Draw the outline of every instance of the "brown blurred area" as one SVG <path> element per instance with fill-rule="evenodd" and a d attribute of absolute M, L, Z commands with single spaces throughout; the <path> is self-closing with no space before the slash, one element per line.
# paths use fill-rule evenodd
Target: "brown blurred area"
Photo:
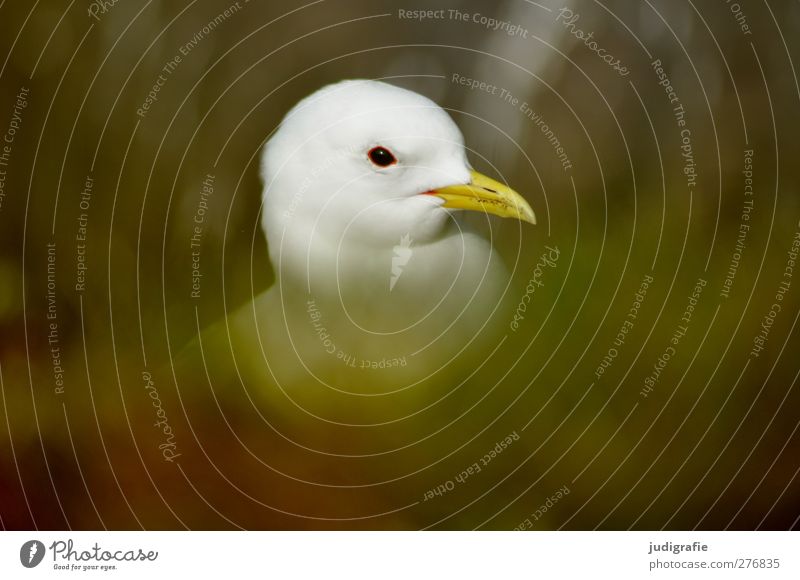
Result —
<path fill-rule="evenodd" d="M 618 75 L 556 18 L 562 4 L 467 0 L 425 3 L 424 9 L 461 11 L 468 20 L 401 18 L 398 11 L 424 8 L 401 2 L 322 1 L 309 3 L 119 0 L 102 11 L 88 2 L 6 2 L 0 6 L 0 138 L 13 128 L 0 209 L 0 523 L 6 529 L 360 529 L 477 528 L 594 529 L 789 529 L 800 516 L 800 409 L 797 318 L 800 311 L 800 269 L 787 278 L 792 243 L 800 230 L 800 212 L 798 46 L 800 7 L 797 2 L 742 3 L 750 35 L 725 4 L 575 0 L 569 6 L 599 45 L 625 62 L 631 74 Z M 465 134 L 475 168 L 504 179 L 527 197 L 541 219 L 537 228 L 499 227 L 494 242 L 513 270 L 512 303 L 522 296 L 546 244 L 562 251 L 519 329 L 469 377 L 452 376 L 380 409 L 389 416 L 423 408 L 408 419 L 377 427 L 347 427 L 296 415 L 274 414 L 240 382 L 229 352 L 213 352 L 214 368 L 171 365 L 192 337 L 270 286 L 273 278 L 259 221 L 261 188 L 257 157 L 264 142 L 293 104 L 323 85 L 347 78 L 380 78 L 428 95 L 449 110 Z M 681 129 L 651 63 L 659 58 L 687 114 L 697 185 L 688 187 Z M 192 299 L 192 224 L 209 174 L 215 186 L 204 214 L 202 295 Z M 706 282 L 685 334 L 651 393 L 639 394 L 680 324 L 698 278 Z M 745 150 L 752 150 L 754 193 L 747 234 L 729 293 L 723 292 L 743 220 Z M 647 275 L 653 278 L 634 325 L 605 374 L 597 375 Z M 511 433 L 520 435 L 476 474 L 429 500 L 425 496 L 480 460 Z M 521 103 L 543 116 L 572 162 L 565 171 L 543 129 L 521 111 Z M 518 103 L 452 81 L 455 75 L 505 89 Z M 522 27 L 525 37 L 489 25 L 475 14 Z M 751 354 L 774 304 L 764 350 Z M 166 442 L 157 409 L 161 407 L 175 436 Z M 549 498 L 566 485 L 570 491 L 554 504 Z"/>

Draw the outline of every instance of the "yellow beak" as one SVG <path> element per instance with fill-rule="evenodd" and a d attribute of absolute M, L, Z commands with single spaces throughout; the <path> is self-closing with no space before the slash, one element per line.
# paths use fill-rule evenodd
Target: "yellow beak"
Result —
<path fill-rule="evenodd" d="M 503 217 L 515 218 L 535 225 L 536 219 L 532 209 L 522 196 L 507 186 L 476 171 L 472 170 L 470 184 L 460 184 L 437 189 L 428 193 L 445 200 L 443 207 L 448 208 L 479 211 Z"/>

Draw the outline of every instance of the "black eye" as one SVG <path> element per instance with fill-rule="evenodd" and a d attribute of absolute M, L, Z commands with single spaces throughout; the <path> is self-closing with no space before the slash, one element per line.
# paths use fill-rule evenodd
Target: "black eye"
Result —
<path fill-rule="evenodd" d="M 398 162 L 393 154 L 388 149 L 378 146 L 373 148 L 368 152 L 368 156 L 372 163 L 380 167 L 387 167 Z"/>

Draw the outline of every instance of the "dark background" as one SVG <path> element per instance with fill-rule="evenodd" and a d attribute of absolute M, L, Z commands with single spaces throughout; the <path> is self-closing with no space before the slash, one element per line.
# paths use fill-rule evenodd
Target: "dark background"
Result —
<path fill-rule="evenodd" d="M 120 0 L 96 21 L 87 14 L 88 1 L 5 2 L 0 7 L 0 134 L 7 132 L 20 89 L 30 90 L 10 158 L 0 219 L 0 520 L 4 529 L 361 528 L 709 529 L 797 528 L 800 509 L 798 410 L 800 279 L 784 277 L 790 247 L 800 228 L 798 149 L 800 3 L 794 0 L 738 2 L 751 34 L 743 33 L 728 2 L 571 1 L 579 26 L 632 71 L 623 79 L 556 21 L 561 4 L 520 0 L 427 2 L 424 8 L 454 8 L 521 25 L 527 39 L 448 19 L 422 22 L 398 18 L 398 11 L 424 7 L 402 2 L 245 3 L 197 44 L 168 77 L 144 119 L 137 114 L 164 65 L 231 3 Z M 546 243 L 563 252 L 520 330 L 510 336 L 502 355 L 482 367 L 456 394 L 395 429 L 355 429 L 335 434 L 341 450 L 366 437 L 388 453 L 370 458 L 341 457 L 288 444 L 234 385 L 209 382 L 202 365 L 172 373 L 170 362 L 197 331 L 269 286 L 272 279 L 263 234 L 257 228 L 261 189 L 257 164 L 260 147 L 291 106 L 318 87 L 346 78 L 381 78 L 426 94 L 448 109 L 464 132 L 477 169 L 503 177 L 526 196 L 541 220 L 537 228 L 501 228 L 497 245 L 514 266 L 513 294 L 521 296 Z M 190 229 L 202 181 L 209 172 L 217 178 L 205 237 L 203 299 L 191 301 Z M 544 134 L 515 107 L 494 96 L 450 82 L 454 73 L 504 87 L 542 115 L 569 155 L 573 169 L 563 170 Z M 691 191 L 682 172 L 681 134 L 650 62 L 660 58 L 685 109 L 698 177 Z M 697 279 L 707 281 L 686 334 L 649 397 L 638 393 L 675 332 Z M 753 149 L 754 210 L 729 297 L 720 296 L 741 230 L 745 149 Z M 142 373 L 151 372 L 181 452 L 178 462 L 164 462 Z M 64 390 L 56 391 L 48 333 L 47 243 L 56 243 L 55 299 Z M 646 274 L 654 279 L 629 338 L 602 379 L 595 376 Z M 86 290 L 75 291 L 78 203 L 88 175 L 94 180 L 88 223 Z M 476 475 L 428 502 L 423 495 L 466 469 L 513 431 L 521 437 Z M 750 353 L 782 281 L 791 282 L 759 357 Z M 301 420 L 319 441 L 332 438 L 328 426 Z M 570 491 L 545 511 L 531 516 L 565 485 Z"/>

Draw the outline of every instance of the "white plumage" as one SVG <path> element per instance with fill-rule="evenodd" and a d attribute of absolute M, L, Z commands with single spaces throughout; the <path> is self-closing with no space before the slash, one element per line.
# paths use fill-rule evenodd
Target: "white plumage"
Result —
<path fill-rule="evenodd" d="M 358 80 L 327 86 L 300 102 L 288 114 L 265 148 L 262 161 L 264 188 L 262 222 L 276 279 L 274 286 L 225 322 L 232 350 L 249 381 L 271 383 L 288 393 L 316 391 L 315 386 L 339 393 L 374 394 L 408 388 L 454 365 L 479 362 L 481 337 L 487 335 L 509 277 L 489 240 L 462 223 L 463 209 L 480 211 L 535 223 L 533 212 L 521 197 L 506 186 L 476 173 L 468 163 L 462 134 L 447 112 L 425 96 L 381 82 Z"/>

